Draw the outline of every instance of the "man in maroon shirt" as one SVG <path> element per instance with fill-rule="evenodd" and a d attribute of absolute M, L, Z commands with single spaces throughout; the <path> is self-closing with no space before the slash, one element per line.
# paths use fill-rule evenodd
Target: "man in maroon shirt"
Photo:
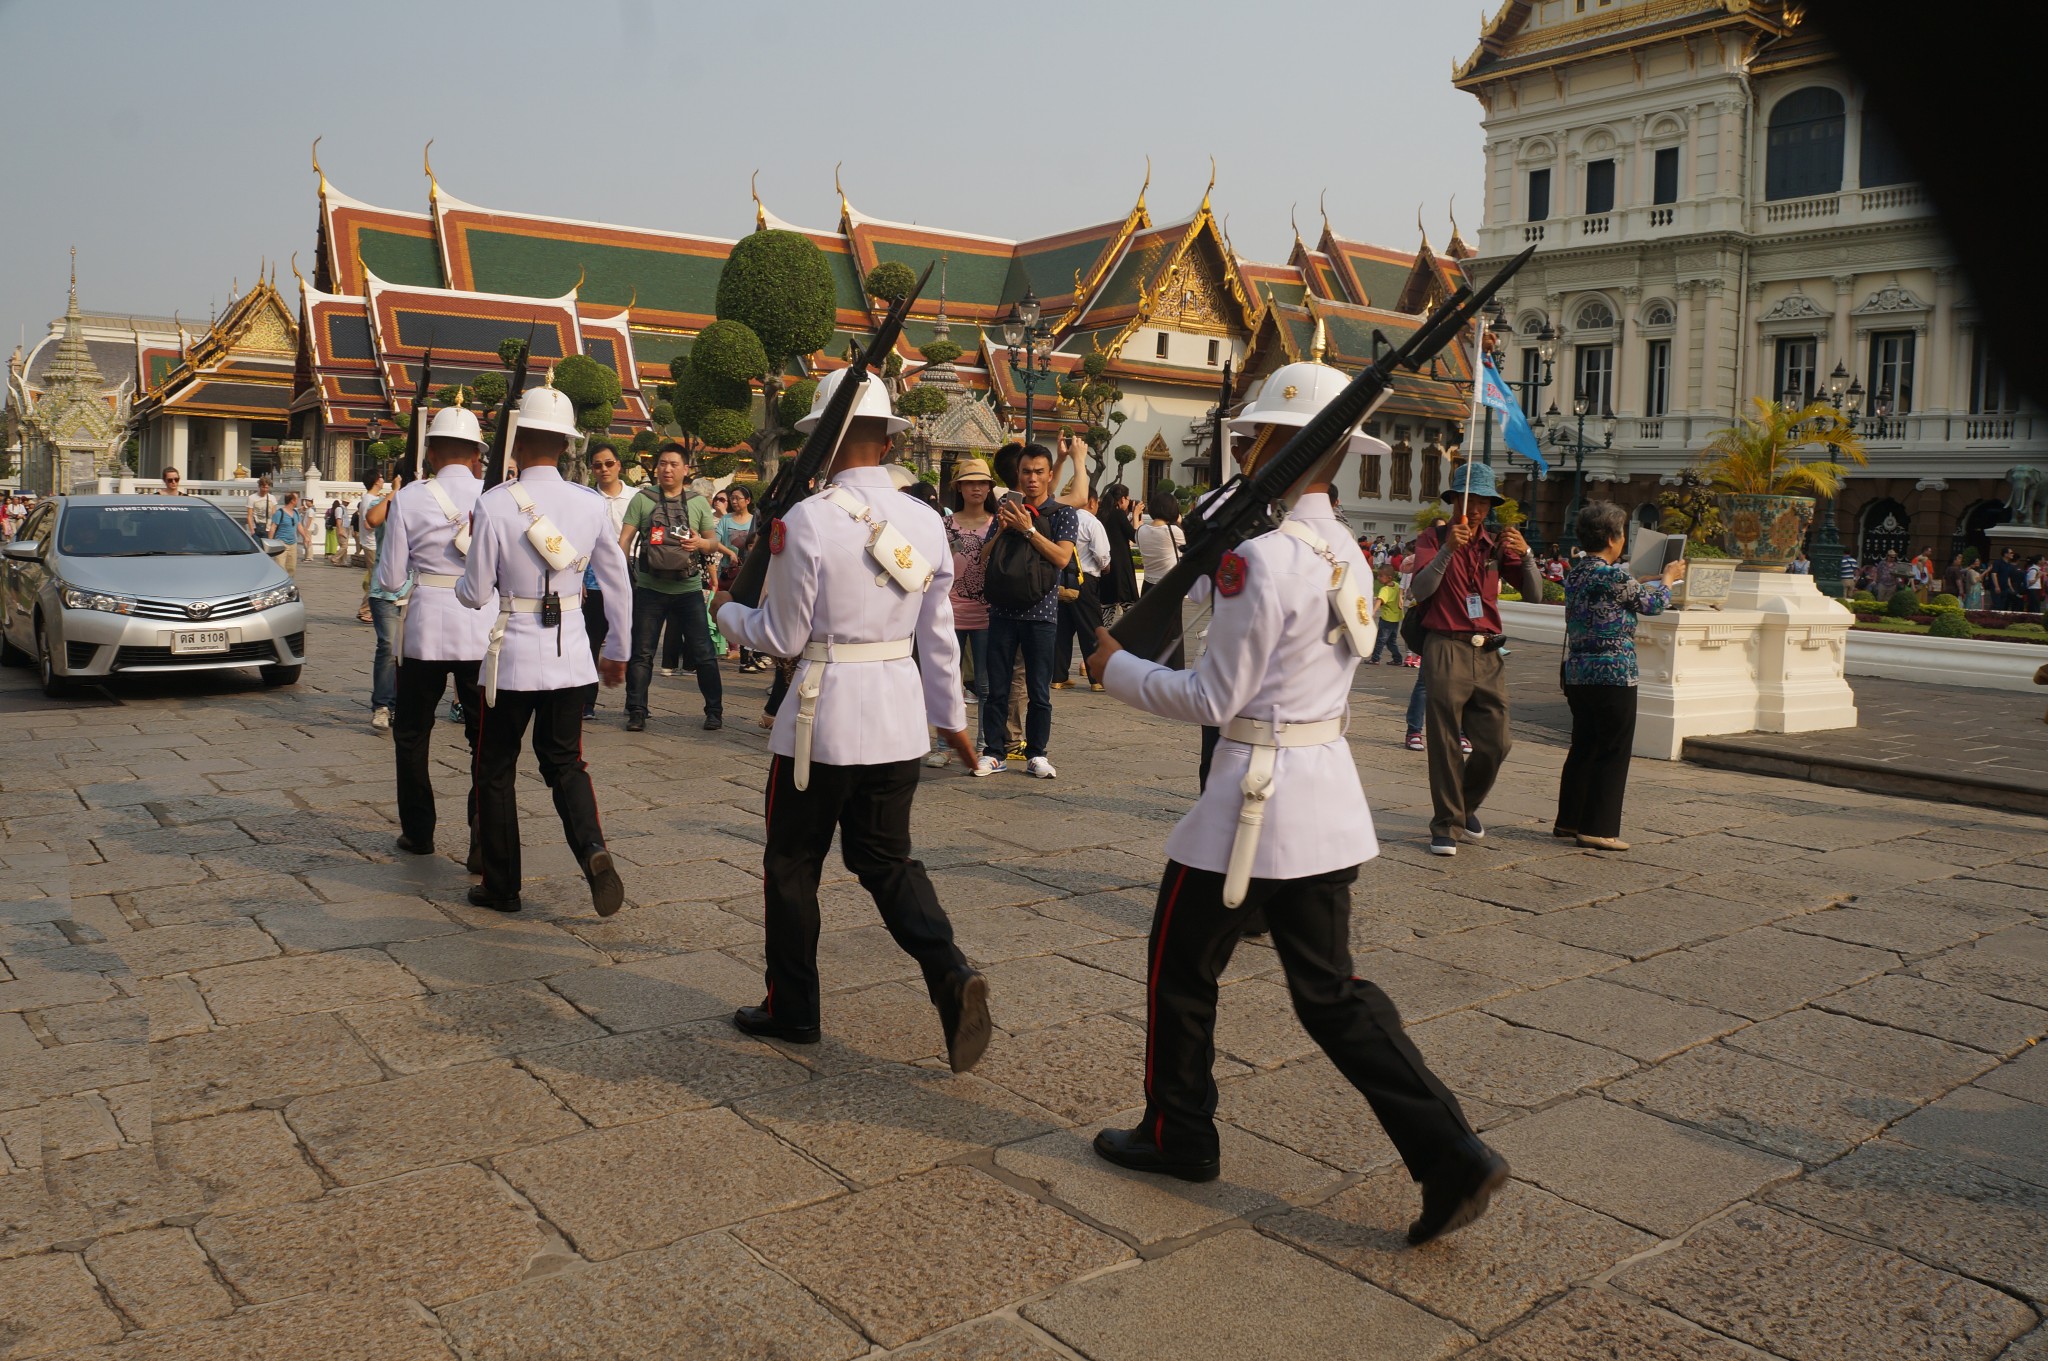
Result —
<path fill-rule="evenodd" d="M 1426 631 L 1421 661 L 1427 692 L 1426 745 L 1433 807 L 1430 853 L 1455 856 L 1459 836 L 1476 842 L 1486 835 L 1478 813 L 1511 746 L 1498 597 L 1502 571 L 1514 571 L 1522 598 L 1541 601 L 1543 583 L 1536 559 L 1516 527 L 1489 530 L 1485 522 L 1500 498 L 1491 466 L 1467 462 L 1458 466 L 1443 497 L 1452 515 L 1449 523 L 1426 531 L 1417 542 L 1410 592 Z M 1471 755 L 1461 753 L 1460 732 L 1471 742 Z"/>

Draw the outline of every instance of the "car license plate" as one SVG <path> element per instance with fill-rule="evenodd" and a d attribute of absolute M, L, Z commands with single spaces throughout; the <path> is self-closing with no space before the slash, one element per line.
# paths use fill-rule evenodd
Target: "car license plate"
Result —
<path fill-rule="evenodd" d="M 226 629 L 175 631 L 172 636 L 171 651 L 173 655 L 218 653 L 227 651 L 229 646 L 229 635 Z"/>

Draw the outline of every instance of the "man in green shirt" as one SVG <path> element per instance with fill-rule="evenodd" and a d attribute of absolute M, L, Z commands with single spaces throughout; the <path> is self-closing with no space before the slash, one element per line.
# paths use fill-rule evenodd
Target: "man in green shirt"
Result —
<path fill-rule="evenodd" d="M 722 728 L 722 683 L 710 633 L 700 553 L 716 550 L 716 518 L 707 499 L 687 492 L 688 467 L 685 447 L 672 441 L 661 446 L 656 457 L 654 483 L 628 504 L 619 541 L 634 564 L 633 643 L 627 674 L 626 730 L 645 731 L 653 663 L 664 629 L 681 631 L 685 667 L 695 673 L 704 702 L 704 729 Z"/>

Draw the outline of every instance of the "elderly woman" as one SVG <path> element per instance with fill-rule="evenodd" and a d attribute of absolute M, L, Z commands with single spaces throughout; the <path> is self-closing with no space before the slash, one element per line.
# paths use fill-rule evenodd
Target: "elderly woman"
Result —
<path fill-rule="evenodd" d="M 1577 844 L 1598 850 L 1627 851 L 1619 832 L 1636 719 L 1638 674 L 1634 639 L 1637 616 L 1661 613 L 1670 603 L 1669 587 L 1685 575 L 1684 561 L 1666 566 L 1659 581 L 1638 581 L 1621 565 L 1629 520 L 1622 508 L 1605 501 L 1585 505 L 1575 530 L 1583 553 L 1566 575 L 1566 652 L 1561 679 L 1573 720 L 1571 743 L 1562 773 L 1553 836 L 1576 838 Z"/>

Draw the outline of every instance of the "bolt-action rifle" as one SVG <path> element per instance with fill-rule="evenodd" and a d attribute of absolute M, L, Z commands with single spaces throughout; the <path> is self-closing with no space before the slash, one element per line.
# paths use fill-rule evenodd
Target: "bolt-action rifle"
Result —
<path fill-rule="evenodd" d="M 1178 563 L 1125 612 L 1111 631 L 1120 645 L 1145 659 L 1161 659 L 1178 643 L 1182 629 L 1182 603 L 1196 581 L 1213 573 L 1224 555 L 1265 524 L 1269 507 L 1289 493 L 1386 395 L 1399 369 L 1418 370 L 1449 343 L 1535 251 L 1530 246 L 1476 292 L 1464 286 L 1429 314 L 1403 345 L 1371 363 L 1248 478 L 1240 473 L 1211 495 L 1204 513 L 1189 518 L 1187 546 Z"/>
<path fill-rule="evenodd" d="M 506 396 L 500 407 L 486 459 L 482 487 L 485 492 L 504 481 L 508 473 L 507 455 L 516 421 L 516 409 L 526 383 L 532 339 L 537 329 L 537 317 L 526 340 L 520 344 L 507 386 Z"/>
<path fill-rule="evenodd" d="M 826 470 L 852 415 L 855 401 L 871 372 L 880 369 L 893 349 L 908 312 L 921 293 L 933 268 L 929 264 L 915 286 L 903 297 L 891 304 L 870 342 L 855 360 L 846 379 L 840 381 L 797 456 L 784 460 L 778 474 L 755 506 L 756 527 L 746 554 L 728 590 L 732 600 L 750 607 L 759 606 L 771 557 L 769 542 L 773 528 L 810 491 L 812 482 Z"/>

